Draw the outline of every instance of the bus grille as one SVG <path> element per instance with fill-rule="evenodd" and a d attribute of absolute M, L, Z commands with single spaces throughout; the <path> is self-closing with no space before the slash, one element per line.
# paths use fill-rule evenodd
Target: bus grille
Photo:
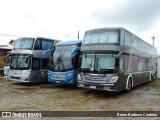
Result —
<path fill-rule="evenodd" d="M 83 77 L 85 78 L 83 79 L 87 80 L 100 81 L 105 81 L 106 80 L 106 76 L 95 76 L 87 75 Z"/>
<path fill-rule="evenodd" d="M 20 79 L 20 77 L 11 76 L 11 78 L 16 79 Z"/>

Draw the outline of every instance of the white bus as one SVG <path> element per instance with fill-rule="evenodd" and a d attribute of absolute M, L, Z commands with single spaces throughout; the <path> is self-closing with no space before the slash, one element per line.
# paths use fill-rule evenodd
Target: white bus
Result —
<path fill-rule="evenodd" d="M 13 49 L 11 52 L 10 56 L 11 60 L 10 66 L 9 77 L 10 80 L 22 82 L 28 82 L 32 83 L 41 82 L 46 82 L 47 80 L 47 76 L 48 64 L 51 52 L 47 54 L 45 58 L 43 58 L 43 52 L 50 49 L 53 50 L 54 50 L 54 44 L 59 41 L 58 40 L 52 39 L 43 38 L 39 37 L 35 38 L 24 37 L 24 38 L 17 39 Z"/>

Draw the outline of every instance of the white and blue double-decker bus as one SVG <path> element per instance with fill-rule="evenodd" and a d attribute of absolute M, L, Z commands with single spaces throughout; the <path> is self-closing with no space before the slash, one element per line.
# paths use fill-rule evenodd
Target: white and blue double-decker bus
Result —
<path fill-rule="evenodd" d="M 28 82 L 32 83 L 39 82 L 43 82 L 47 81 L 47 76 L 48 64 L 50 56 L 51 53 L 46 54 L 46 58 L 43 58 L 43 52 L 49 49 L 53 49 L 56 42 L 58 42 L 58 40 L 54 39 L 49 39 L 40 37 L 34 38 L 26 37 L 22 37 L 24 38 L 17 39 L 13 49 L 11 52 L 10 56 L 9 54 L 10 62 L 10 66 L 9 75 L 8 75 L 10 80 L 21 82 Z"/>
<path fill-rule="evenodd" d="M 79 68 L 79 54 L 82 41 L 80 40 L 74 40 L 70 41 L 67 41 L 59 42 L 55 44 L 55 50 L 53 54 L 52 53 L 52 58 L 49 65 L 48 76 L 48 81 L 52 83 L 70 84 L 76 84 L 77 82 L 77 76 Z"/>

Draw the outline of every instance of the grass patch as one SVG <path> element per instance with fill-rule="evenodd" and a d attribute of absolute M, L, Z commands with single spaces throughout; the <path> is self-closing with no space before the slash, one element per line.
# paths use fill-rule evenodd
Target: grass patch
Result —
<path fill-rule="evenodd" d="M 0 80 L 1 82 L 4 78 L 4 76 L 0 74 Z"/>
<path fill-rule="evenodd" d="M 158 81 L 159 80 L 160 82 L 160 78 L 158 78 L 154 79 Z"/>
<path fill-rule="evenodd" d="M 159 89 L 160 85 L 160 78 L 157 78 L 150 84 L 154 87 L 158 87 Z"/>

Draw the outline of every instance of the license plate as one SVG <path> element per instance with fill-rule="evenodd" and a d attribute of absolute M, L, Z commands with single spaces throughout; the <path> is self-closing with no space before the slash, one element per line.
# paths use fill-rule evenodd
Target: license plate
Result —
<path fill-rule="evenodd" d="M 96 89 L 96 86 L 90 86 L 90 88 L 95 89 Z"/>
<path fill-rule="evenodd" d="M 56 81 L 56 83 L 60 83 L 60 81 Z"/>

